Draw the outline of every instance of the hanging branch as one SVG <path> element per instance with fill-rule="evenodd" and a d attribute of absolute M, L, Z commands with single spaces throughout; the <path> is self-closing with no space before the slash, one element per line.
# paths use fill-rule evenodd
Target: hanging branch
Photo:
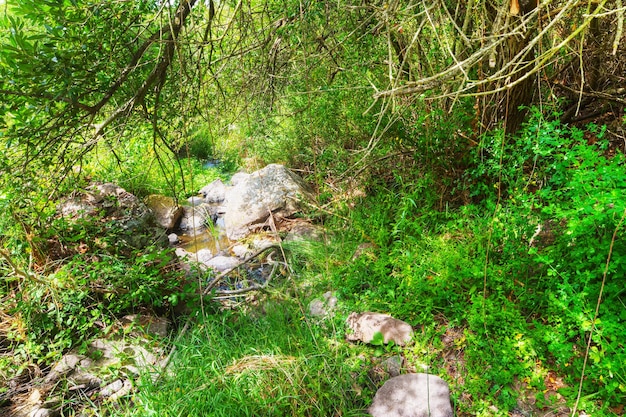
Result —
<path fill-rule="evenodd" d="M 162 40 L 165 45 L 165 50 L 158 63 L 140 87 L 131 98 L 112 112 L 102 123 L 95 125 L 96 129 L 94 136 L 96 138 L 102 135 L 107 126 L 121 117 L 129 114 L 139 102 L 143 101 L 148 91 L 153 88 L 161 89 L 166 79 L 167 71 L 173 59 L 176 47 L 176 41 L 194 4 L 198 0 L 181 0 L 180 4 L 174 18 L 170 23 L 170 27 L 164 31 L 160 31 L 158 35 L 167 34 Z M 140 48 L 144 53 L 146 48 L 153 43 L 155 34 Z M 126 69 L 122 75 L 109 91 L 119 88 L 119 82 L 126 75 Z M 110 100 L 112 94 L 110 94 L 106 100 Z"/>

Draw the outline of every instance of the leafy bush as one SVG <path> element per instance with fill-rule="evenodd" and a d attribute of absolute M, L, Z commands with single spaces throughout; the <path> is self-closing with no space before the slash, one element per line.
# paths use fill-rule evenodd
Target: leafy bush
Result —
<path fill-rule="evenodd" d="M 106 221 L 98 215 L 75 222 L 67 222 L 61 218 L 48 221 L 43 233 L 32 237 L 33 247 L 41 255 L 36 272 L 22 273 L 2 289 L 2 307 L 13 319 L 6 337 L 16 348 L 16 353 L 27 355 L 32 359 L 46 362 L 74 346 L 86 346 L 87 341 L 96 334 L 109 331 L 109 326 L 121 315 L 148 309 L 166 314 L 178 301 L 183 302 L 188 295 L 194 293 L 193 288 L 186 288 L 181 271 L 177 267 L 176 257 L 172 251 L 153 243 L 155 238 L 146 230 L 145 235 L 124 228 L 112 221 Z"/>
<path fill-rule="evenodd" d="M 360 241 L 376 244 L 369 253 L 350 260 L 351 252 L 329 274 L 342 296 L 355 309 L 387 312 L 414 325 L 439 328 L 442 333 L 449 324 L 464 328 L 464 391 L 473 397 L 472 405 L 459 404 L 469 412 L 479 412 L 483 400 L 503 410 L 515 409 L 520 380 L 537 390 L 546 390 L 553 372 L 563 376 L 564 385 L 558 390 L 572 406 L 575 401 L 591 326 L 613 235 L 626 208 L 624 155 L 610 153 L 601 128 L 591 125 L 585 131 L 543 118 L 536 109 L 534 115 L 519 137 L 505 140 L 500 131 L 484 138 L 473 156 L 473 167 L 465 178 L 477 203 L 439 212 L 438 196 L 427 176 L 402 172 L 394 185 L 376 189 L 350 212 L 349 234 L 342 245 L 355 249 Z M 614 243 L 583 384 L 583 397 L 595 395 L 596 403 L 586 402 L 586 410 L 604 412 L 626 401 L 623 330 L 626 318 L 625 293 L 619 278 L 623 276 L 626 250 L 620 230 Z"/>
<path fill-rule="evenodd" d="M 604 129 L 590 124 L 586 130 L 561 125 L 557 120 L 546 120 L 537 109 L 532 109 L 533 116 L 520 137 L 503 145 L 498 140 L 487 143 L 482 152 L 486 156 L 472 173 L 482 178 L 475 190 L 495 197 L 493 191 L 487 194 L 484 183 L 500 183 L 504 204 L 503 210 L 494 218 L 494 240 L 498 245 L 493 261 L 510 265 L 520 283 L 510 288 L 536 329 L 537 342 L 545 346 L 544 356 L 568 376 L 567 382 L 575 386 L 579 380 L 596 303 L 600 302 L 599 319 L 592 337 L 591 366 L 587 368 L 583 386 L 583 394 L 597 394 L 609 404 L 620 404 L 626 399 L 625 369 L 622 364 L 626 362 L 622 343 L 626 314 L 623 286 L 619 281 L 625 271 L 626 245 L 620 237 L 615 241 L 607 272 L 603 295 L 599 298 L 613 234 L 626 210 L 626 192 L 625 159 L 621 152 L 609 157 L 609 143 L 604 137 Z"/>

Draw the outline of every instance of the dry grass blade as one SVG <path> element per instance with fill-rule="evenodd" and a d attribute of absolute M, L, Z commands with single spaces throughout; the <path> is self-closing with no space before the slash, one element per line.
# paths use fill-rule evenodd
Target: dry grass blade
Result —
<path fill-rule="evenodd" d="M 270 369 L 280 368 L 292 365 L 298 360 L 294 356 L 277 355 L 252 355 L 241 358 L 224 370 L 226 375 L 240 374 L 249 371 L 265 370 Z"/>

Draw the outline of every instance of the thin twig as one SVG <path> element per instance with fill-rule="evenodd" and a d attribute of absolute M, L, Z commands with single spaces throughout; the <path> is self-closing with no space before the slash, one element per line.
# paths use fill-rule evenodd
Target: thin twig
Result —
<path fill-rule="evenodd" d="M 272 270 L 269 275 L 266 281 L 261 285 L 252 285 L 248 287 L 235 290 L 224 290 L 215 292 L 216 296 L 212 299 L 226 299 L 230 298 L 234 296 L 238 296 L 249 292 L 256 291 L 265 291 L 270 284 L 275 274 L 277 269 L 280 262 L 273 262 Z"/>
<path fill-rule="evenodd" d="M 217 286 L 220 281 L 234 270 L 248 263 L 259 256 L 261 254 L 271 249 L 275 249 L 279 248 L 279 244 L 272 244 L 257 251 L 251 255 L 247 257 L 241 261 L 236 265 L 224 271 L 216 276 L 203 291 L 203 295 L 207 295 L 211 290 Z"/>

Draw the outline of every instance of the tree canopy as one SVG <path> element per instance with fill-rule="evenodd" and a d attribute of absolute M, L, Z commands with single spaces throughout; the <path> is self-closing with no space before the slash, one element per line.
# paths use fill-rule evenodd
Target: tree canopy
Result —
<path fill-rule="evenodd" d="M 235 111 L 262 105 L 264 111 L 299 112 L 294 96 L 318 97 L 325 91 L 343 88 L 366 90 L 370 103 L 345 103 L 366 112 L 371 105 L 381 117 L 425 102 L 449 112 L 464 102 L 466 111 L 479 132 L 504 122 L 513 133 L 524 119 L 518 107 L 557 98 L 567 120 L 585 117 L 585 112 L 608 112 L 607 106 L 624 105 L 623 76 L 623 8 L 620 0 L 583 3 L 571 0 L 554 2 L 510 1 L 435 1 L 314 2 L 270 1 L 239 2 L 69 1 L 18 1 L 4 4 L 1 63 L 2 137 L 13 166 L 39 159 L 67 166 L 66 161 L 79 159 L 103 139 L 111 141 L 142 126 L 152 132 L 155 142 L 174 150 L 179 144 L 184 121 L 202 118 L 217 121 L 225 108 Z M 368 134 L 379 137 L 386 130 L 383 126 Z"/>
<path fill-rule="evenodd" d="M 0 378 L 8 347 L 45 363 L 63 350 L 82 343 L 122 315 L 140 308 L 164 310 L 198 295 L 195 287 L 184 280 L 172 248 L 150 235 L 151 244 L 140 249 L 122 242 L 134 233 L 98 216 L 71 224 L 59 214 L 57 203 L 96 182 L 113 182 L 140 198 L 157 193 L 184 200 L 198 191 L 199 181 L 227 178 L 234 170 L 206 173 L 215 157 L 222 167 L 255 167 L 282 161 L 302 174 L 317 192 L 309 215 L 340 230 L 337 243 L 281 251 L 284 258 L 308 259 L 298 272 L 339 290 L 346 305 L 392 311 L 419 324 L 433 342 L 410 353 L 423 353 L 444 339 L 448 350 L 428 354 L 434 363 L 450 363 L 452 350 L 468 369 L 449 369 L 470 396 L 458 400 L 468 415 L 518 408 L 514 395 L 530 387 L 538 393 L 565 388 L 571 405 L 598 396 L 597 409 L 623 411 L 626 375 L 623 330 L 626 317 L 623 284 L 626 248 L 619 238 L 626 216 L 626 183 L 624 173 L 626 86 L 626 42 L 623 0 L 332 0 L 6 0 L 0 4 L 0 270 L 7 278 L 0 287 Z M 306 401 L 317 411 L 320 398 L 333 410 L 337 401 L 328 391 L 355 407 L 364 404 L 361 395 L 347 379 L 342 392 L 322 383 Z M 285 353 L 300 346 L 282 331 L 303 308 L 299 298 L 271 331 L 286 337 Z M 307 376 L 332 374 L 326 362 L 317 367 L 309 354 L 295 365 Z M 330 338 L 304 321 L 301 330 L 312 337 L 308 352 L 316 352 Z M 245 343 L 271 342 L 260 326 L 251 332 Z M 292 410 L 303 390 L 283 395 L 283 410 Z M 236 360 L 245 349 L 234 341 L 223 349 Z M 207 321 L 219 340 L 225 320 Z M 342 370 L 348 375 L 361 366 L 360 358 Z M 334 346 L 328 350 L 337 362 L 345 362 Z M 261 403 L 272 402 L 262 386 Z M 221 378 L 225 370 L 216 366 L 211 372 Z"/>

